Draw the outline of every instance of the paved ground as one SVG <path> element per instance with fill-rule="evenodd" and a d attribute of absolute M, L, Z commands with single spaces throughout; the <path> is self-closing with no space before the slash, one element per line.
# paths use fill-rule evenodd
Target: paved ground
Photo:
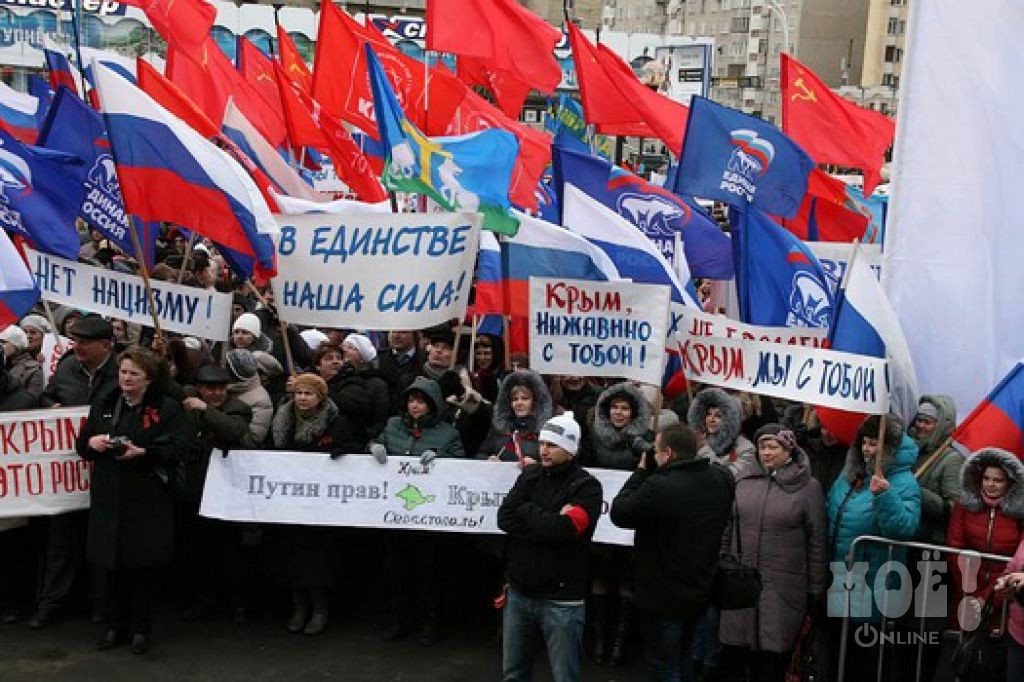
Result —
<path fill-rule="evenodd" d="M 145 656 L 134 656 L 124 647 L 101 653 L 94 649 L 101 630 L 81 617 L 66 619 L 45 631 L 31 631 L 23 624 L 0 627 L 0 680 L 87 680 L 149 682 L 164 681 L 301 680 L 477 682 L 500 679 L 499 650 L 486 642 L 491 634 L 467 625 L 450 624 L 445 639 L 433 649 L 420 648 L 414 637 L 390 644 L 380 641 L 376 623 L 349 619 L 334 622 L 328 632 L 315 638 L 285 633 L 282 623 L 267 616 L 240 628 L 222 619 L 187 625 L 165 617 L 155 630 L 155 647 Z M 637 660 L 626 670 L 601 669 L 586 662 L 583 679 L 604 682 L 626 682 L 643 680 L 642 667 Z M 537 680 L 549 680 L 543 661 L 539 661 Z"/>

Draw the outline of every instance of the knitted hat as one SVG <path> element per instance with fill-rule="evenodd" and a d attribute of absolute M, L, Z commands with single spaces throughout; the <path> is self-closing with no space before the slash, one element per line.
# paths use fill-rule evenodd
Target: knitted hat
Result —
<path fill-rule="evenodd" d="M 46 318 L 37 314 L 31 314 L 26 316 L 20 321 L 19 325 L 22 329 L 33 328 L 45 333 L 49 333 L 51 330 L 51 326 Z"/>
<path fill-rule="evenodd" d="M 915 419 L 923 417 L 934 421 L 938 421 L 940 416 L 937 406 L 933 403 L 929 402 L 922 402 L 915 417 Z"/>
<path fill-rule="evenodd" d="M 294 382 L 295 391 L 304 390 L 315 392 L 322 401 L 327 396 L 328 388 L 326 381 L 317 374 L 309 373 L 305 373 L 295 377 Z"/>
<path fill-rule="evenodd" d="M 310 350 L 311 351 L 315 351 L 320 345 L 328 340 L 328 338 L 326 334 L 318 329 L 308 329 L 300 332 L 300 335 L 306 343 Z"/>
<path fill-rule="evenodd" d="M 28 347 L 28 337 L 21 327 L 12 324 L 8 326 L 2 331 L 0 331 L 0 341 L 11 343 L 20 353 Z"/>
<path fill-rule="evenodd" d="M 245 380 L 255 376 L 258 370 L 258 364 L 251 352 L 246 349 L 231 349 L 226 355 L 226 360 L 227 368 L 237 380 Z"/>
<path fill-rule="evenodd" d="M 581 434 L 579 425 L 570 413 L 565 413 L 548 420 L 541 429 L 538 439 L 541 442 L 547 442 L 562 448 L 571 455 L 575 456 L 578 450 Z"/>
<path fill-rule="evenodd" d="M 770 439 L 777 441 L 787 452 L 792 452 L 797 446 L 795 434 L 790 430 L 779 424 L 767 424 L 759 429 L 755 435 L 755 443 L 759 445 L 763 440 Z"/>
<path fill-rule="evenodd" d="M 262 329 L 259 318 L 254 313 L 242 313 L 235 321 L 232 327 L 232 332 L 239 330 L 247 331 L 258 339 L 261 335 Z"/>
<path fill-rule="evenodd" d="M 373 344 L 367 336 L 356 333 L 349 333 L 346 337 L 342 345 L 351 344 L 358 352 L 364 363 L 370 363 L 377 357 L 377 351 Z"/>

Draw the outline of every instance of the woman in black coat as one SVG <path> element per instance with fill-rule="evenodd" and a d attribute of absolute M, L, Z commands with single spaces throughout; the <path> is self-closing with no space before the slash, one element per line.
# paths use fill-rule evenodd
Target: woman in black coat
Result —
<path fill-rule="evenodd" d="M 165 371 L 155 356 L 142 348 L 129 348 L 118 357 L 118 385 L 97 396 L 77 442 L 77 453 L 94 464 L 87 538 L 87 560 L 108 572 L 105 598 L 110 621 L 98 648 L 109 649 L 130 637 L 132 653 L 142 654 L 148 649 L 154 602 L 159 590 L 160 568 L 172 560 L 174 545 L 174 504 L 167 482 L 174 478 L 181 457 L 193 446 L 189 424 L 179 404 L 165 394 L 161 386 Z"/>
<path fill-rule="evenodd" d="M 329 453 L 332 458 L 361 450 L 360 430 L 354 421 L 340 411 L 328 394 L 328 384 L 321 376 L 308 373 L 296 376 L 291 382 L 294 389 L 293 398 L 281 405 L 274 418 L 271 431 L 275 447 L 280 450 Z M 336 531 L 329 527 L 293 525 L 284 529 L 289 578 L 292 591 L 293 613 L 286 627 L 291 633 L 321 634 L 329 621 L 329 589 L 333 582 L 336 566 Z"/>

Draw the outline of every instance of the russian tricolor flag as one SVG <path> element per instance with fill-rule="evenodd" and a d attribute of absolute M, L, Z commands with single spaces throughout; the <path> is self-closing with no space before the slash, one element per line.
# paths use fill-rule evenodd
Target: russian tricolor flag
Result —
<path fill-rule="evenodd" d="M 17 91 L 0 81 L 0 126 L 20 141 L 26 144 L 35 144 L 38 134 L 38 116 L 39 100 L 34 96 Z"/>
<path fill-rule="evenodd" d="M 49 80 L 51 86 L 55 92 L 63 85 L 80 97 L 81 94 L 79 86 L 79 82 L 76 78 L 72 67 L 67 57 L 60 52 L 49 49 L 44 49 L 44 58 L 49 74 Z"/>
<path fill-rule="evenodd" d="M 1024 457 L 1024 370 L 1024 364 L 1018 363 L 971 413 L 952 434 L 952 439 L 973 453 L 984 447 L 998 447 L 1014 453 L 1019 457 Z"/>
<path fill-rule="evenodd" d="M 184 226 L 240 254 L 254 258 L 259 274 L 268 275 L 274 272 L 274 247 L 269 235 L 278 229 L 265 200 L 246 170 L 229 156 L 124 78 L 98 62 L 93 62 L 93 72 L 103 108 L 126 209 L 144 220 L 170 222 Z"/>
<path fill-rule="evenodd" d="M 529 317 L 529 278 L 534 277 L 551 277 L 597 281 L 608 281 L 620 279 L 619 272 L 610 258 L 601 250 L 583 238 L 565 229 L 515 210 L 514 215 L 520 222 L 520 229 L 516 236 L 506 239 L 499 245 L 493 234 L 483 230 L 478 260 L 475 314 L 504 313 L 516 317 Z"/>
<path fill-rule="evenodd" d="M 40 297 L 40 292 L 34 279 L 20 255 L 5 231 L 0 229 L 0 329 L 17 322 L 28 312 Z"/>

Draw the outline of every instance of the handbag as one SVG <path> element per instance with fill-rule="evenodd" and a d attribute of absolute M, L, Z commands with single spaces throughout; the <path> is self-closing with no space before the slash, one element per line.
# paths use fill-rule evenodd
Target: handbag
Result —
<path fill-rule="evenodd" d="M 998 634 L 993 635 L 990 623 L 994 599 L 988 599 L 982 610 L 978 627 L 974 630 L 963 634 L 961 641 L 955 647 L 952 656 L 953 669 L 959 679 L 974 682 L 1005 682 L 1007 673 L 1007 636 L 1004 628 L 1000 628 Z M 1005 616 L 1005 602 L 1003 615 Z"/>
<path fill-rule="evenodd" d="M 739 526 L 738 507 L 734 504 L 733 534 L 736 542 L 736 552 L 723 551 L 719 558 L 716 577 L 712 589 L 712 604 L 723 610 L 737 610 L 757 607 L 762 587 L 761 577 L 757 568 L 745 565 L 742 560 L 743 556 Z"/>

